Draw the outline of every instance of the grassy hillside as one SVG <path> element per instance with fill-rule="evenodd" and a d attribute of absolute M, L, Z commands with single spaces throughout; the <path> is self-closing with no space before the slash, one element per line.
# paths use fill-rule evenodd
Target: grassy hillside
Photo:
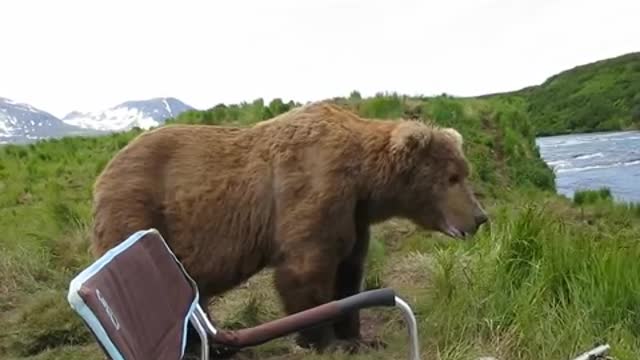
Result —
<path fill-rule="evenodd" d="M 633 53 L 579 66 L 552 76 L 539 86 L 533 86 L 516 92 L 499 95 L 507 97 L 520 97 L 528 102 L 528 112 L 538 134 L 543 135 L 577 132 L 620 130 L 640 127 L 640 53 Z"/>
<path fill-rule="evenodd" d="M 473 242 L 461 243 L 421 231 L 406 221 L 395 219 L 375 227 L 367 275 L 367 287 L 393 286 L 415 307 L 419 321 L 422 351 L 428 359 L 468 359 L 489 353 L 502 359 L 565 359 L 604 339 L 612 344 L 617 359 L 636 359 L 640 354 L 640 315 L 636 309 L 640 299 L 639 261 L 640 213 L 639 208 L 610 203 L 604 191 L 595 195 L 580 195 L 579 205 L 554 195 L 553 174 L 540 158 L 534 143 L 534 128 L 523 101 L 516 99 L 461 100 L 444 97 L 421 99 L 389 94 L 363 99 L 355 92 L 349 97 L 334 100 L 368 117 L 392 118 L 410 116 L 456 127 L 466 137 L 465 149 L 474 168 L 474 179 L 492 218 L 491 226 L 483 230 Z M 97 138 L 73 138 L 45 141 L 27 146 L 0 147 L 0 359 L 77 359 L 100 358 L 98 347 L 65 301 L 69 279 L 91 261 L 87 251 L 91 185 L 107 160 L 136 135 L 137 131 Z M 281 314 L 266 271 L 245 285 L 211 304 L 216 318 L 226 327 L 245 326 L 271 319 Z M 206 112 L 188 112 L 170 122 L 249 125 L 288 110 L 294 103 L 276 100 L 267 105 L 260 100 L 233 106 L 219 105 Z M 367 310 L 364 315 L 365 333 L 383 335 L 390 344 L 386 351 L 358 356 L 363 359 L 405 359 L 406 338 L 399 315 L 393 311 Z M 332 358 L 310 355 L 291 347 L 286 338 L 244 353 L 249 358 L 273 359 Z"/>

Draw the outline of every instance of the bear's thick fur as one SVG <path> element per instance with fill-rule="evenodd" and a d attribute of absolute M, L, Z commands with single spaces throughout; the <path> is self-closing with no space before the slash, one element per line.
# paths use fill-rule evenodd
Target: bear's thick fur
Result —
<path fill-rule="evenodd" d="M 113 158 L 96 181 L 94 192 L 93 252 L 97 257 L 138 230 L 154 227 L 158 229 L 199 286 L 204 305 L 212 297 L 235 287 L 265 267 L 274 267 L 275 284 L 287 313 L 294 313 L 360 291 L 371 224 L 396 216 L 409 218 L 422 227 L 457 237 L 473 234 L 487 218 L 467 182 L 469 166 L 462 149 L 462 138 L 457 131 L 408 120 L 368 120 L 327 101 L 303 106 L 249 128 L 185 125 L 170 125 L 143 133 L 132 141 Z M 355 313 L 331 326 L 325 326 L 301 332 L 299 339 L 301 345 L 324 349 L 333 339 L 356 340 L 360 339 L 359 314 Z"/>

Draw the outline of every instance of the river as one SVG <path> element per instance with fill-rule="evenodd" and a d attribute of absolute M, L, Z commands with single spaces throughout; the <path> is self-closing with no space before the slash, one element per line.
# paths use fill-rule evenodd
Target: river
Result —
<path fill-rule="evenodd" d="M 635 131 L 602 133 L 580 134 L 543 137 L 537 139 L 542 158 L 553 168 L 556 175 L 556 186 L 559 193 L 571 198 L 576 190 L 608 187 L 617 201 L 640 202 L 640 131 Z"/>

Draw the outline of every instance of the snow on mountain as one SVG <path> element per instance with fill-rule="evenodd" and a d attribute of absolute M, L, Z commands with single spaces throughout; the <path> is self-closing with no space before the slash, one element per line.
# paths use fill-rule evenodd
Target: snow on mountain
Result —
<path fill-rule="evenodd" d="M 162 125 L 166 119 L 174 117 L 185 111 L 194 109 L 177 99 L 169 97 L 170 98 L 153 98 L 148 100 L 130 101 L 121 104 L 106 110 L 85 113 L 75 112 L 70 113 L 61 120 L 68 124 L 87 129 L 91 129 L 105 131 L 122 131 L 137 127 L 144 129 Z"/>
<path fill-rule="evenodd" d="M 67 124 L 54 116 L 46 112 L 36 108 L 28 104 L 20 103 L 10 99 L 0 97 L 0 144 L 5 143 L 24 143 L 42 139 L 67 135 L 85 133 L 86 130 Z"/>

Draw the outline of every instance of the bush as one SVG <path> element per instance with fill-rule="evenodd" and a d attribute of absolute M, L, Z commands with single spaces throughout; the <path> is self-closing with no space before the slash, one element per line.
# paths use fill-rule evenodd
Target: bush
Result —
<path fill-rule="evenodd" d="M 395 94 L 387 95 L 379 93 L 375 97 L 361 100 L 359 112 L 362 116 L 370 118 L 401 118 L 404 113 L 404 108 L 403 103 L 399 95 Z"/>
<path fill-rule="evenodd" d="M 640 104 L 639 104 L 635 106 L 632 111 L 631 114 L 632 121 L 639 123 L 640 123 Z"/>
<path fill-rule="evenodd" d="M 580 205 L 585 205 L 594 204 L 603 201 L 611 202 L 612 198 L 612 194 L 609 188 L 603 187 L 597 190 L 579 190 L 574 193 L 573 200 L 575 204 Z"/>

